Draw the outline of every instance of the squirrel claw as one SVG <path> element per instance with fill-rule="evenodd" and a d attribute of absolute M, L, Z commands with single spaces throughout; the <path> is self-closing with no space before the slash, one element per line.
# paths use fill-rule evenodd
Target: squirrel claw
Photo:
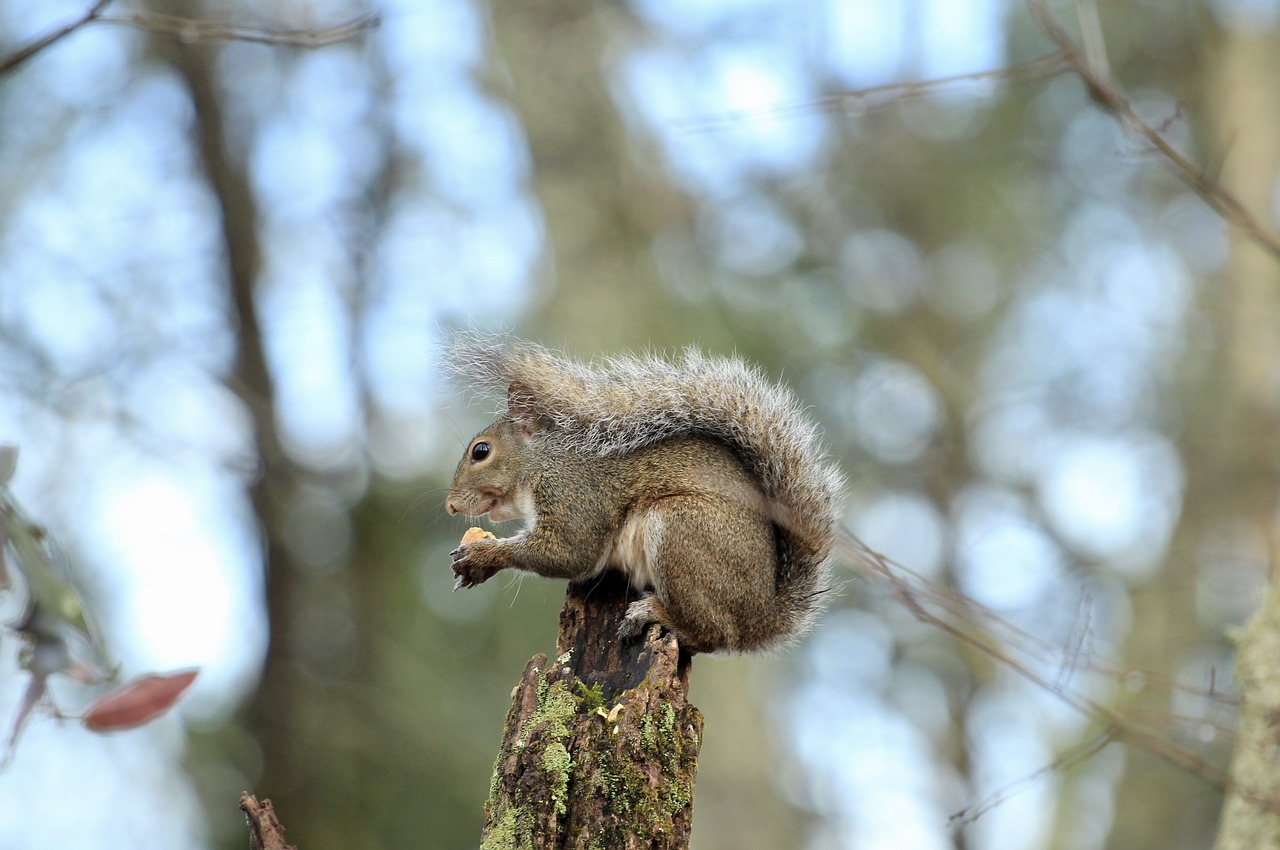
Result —
<path fill-rule="evenodd" d="M 477 544 L 473 543 L 461 546 L 451 552 L 452 566 L 455 577 L 454 590 L 478 585 L 489 579 L 496 570 L 492 567 L 484 564 L 479 556 L 480 551 L 476 548 Z"/>
<path fill-rule="evenodd" d="M 464 570 L 460 571 L 455 566 L 455 579 L 454 590 L 476 586 L 482 583 L 489 578 L 491 574 L 478 570 Z"/>

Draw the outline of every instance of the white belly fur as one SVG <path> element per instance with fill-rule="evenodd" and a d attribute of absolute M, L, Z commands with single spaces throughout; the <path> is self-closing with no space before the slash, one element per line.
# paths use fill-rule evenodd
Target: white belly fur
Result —
<path fill-rule="evenodd" d="M 660 590 L 660 573 L 657 567 L 657 552 L 662 539 L 665 524 L 658 511 L 646 510 L 631 514 L 613 537 L 599 562 L 598 569 L 614 568 L 626 575 L 630 584 L 637 590 Z"/>

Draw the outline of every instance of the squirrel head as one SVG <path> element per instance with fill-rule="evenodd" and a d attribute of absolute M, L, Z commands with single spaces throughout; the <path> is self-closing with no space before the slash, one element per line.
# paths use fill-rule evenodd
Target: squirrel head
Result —
<path fill-rule="evenodd" d="M 492 521 L 501 521 L 532 516 L 532 503 L 525 483 L 530 466 L 526 461 L 541 432 L 550 427 L 549 420 L 538 411 L 534 394 L 522 384 L 512 383 L 508 388 L 508 413 L 481 431 L 472 439 L 457 466 L 445 507 L 450 515 L 462 514 L 473 516 L 488 514 Z"/>

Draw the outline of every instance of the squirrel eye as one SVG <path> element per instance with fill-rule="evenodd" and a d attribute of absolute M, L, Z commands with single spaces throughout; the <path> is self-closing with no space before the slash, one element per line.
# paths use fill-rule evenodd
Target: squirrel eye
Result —
<path fill-rule="evenodd" d="M 484 460 L 491 453 L 491 446 L 488 442 L 480 441 L 473 445 L 471 451 L 471 459 L 476 462 Z"/>

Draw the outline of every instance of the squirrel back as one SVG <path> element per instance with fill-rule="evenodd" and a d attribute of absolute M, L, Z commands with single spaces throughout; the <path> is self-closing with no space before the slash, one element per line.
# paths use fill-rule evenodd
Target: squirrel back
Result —
<path fill-rule="evenodd" d="M 827 458 L 817 429 L 788 390 L 769 381 L 760 371 L 737 359 L 709 357 L 691 347 L 671 361 L 652 356 L 623 356 L 582 364 L 538 345 L 508 337 L 458 333 L 445 353 L 444 364 L 461 382 L 529 399 L 542 426 L 566 452 L 602 458 L 622 458 L 676 437 L 709 439 L 728 447 L 763 494 L 763 509 L 776 531 L 775 578 L 780 607 L 779 638 L 803 633 L 817 613 L 828 576 L 828 559 L 837 528 L 843 476 Z"/>

